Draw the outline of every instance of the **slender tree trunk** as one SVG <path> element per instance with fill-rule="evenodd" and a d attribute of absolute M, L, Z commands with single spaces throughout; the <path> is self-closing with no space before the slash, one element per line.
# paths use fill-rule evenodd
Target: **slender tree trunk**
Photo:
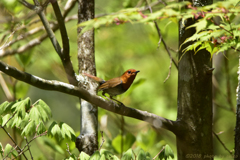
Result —
<path fill-rule="evenodd" d="M 236 120 L 235 135 L 235 160 L 239 160 L 240 158 L 240 57 L 239 55 L 239 60 L 238 75 L 238 80 L 237 95 L 237 105 Z"/>
<path fill-rule="evenodd" d="M 90 155 L 92 155 L 98 148 L 98 136 L 97 132 L 98 126 L 98 111 L 97 107 L 84 100 L 80 100 L 81 105 L 80 114 L 80 130 L 81 134 L 77 137 L 76 146 L 80 152 L 82 151 Z M 86 72 L 96 76 L 95 60 L 94 49 L 94 30 L 91 30 L 84 33 L 78 37 L 78 52 L 79 70 L 79 74 Z M 94 18 L 94 0 L 79 0 L 78 7 L 78 23 L 89 20 Z M 97 83 L 90 81 L 86 84 L 80 84 L 91 92 L 96 94 Z M 81 31 L 83 27 L 78 27 L 78 36 Z"/>
<path fill-rule="evenodd" d="M 180 48 L 179 53 L 178 86 L 178 111 L 177 120 L 181 122 L 184 126 L 181 131 L 182 132 L 176 134 L 177 138 L 177 146 L 178 158 L 179 160 L 192 159 L 213 159 L 212 125 L 212 66 L 211 57 L 210 53 L 205 50 L 200 50 L 196 55 L 193 51 L 189 51 L 183 54 L 183 49 L 191 43 L 189 43 L 184 45 Z M 179 22 L 179 46 L 181 46 L 184 41 L 195 33 L 195 28 L 187 29 L 185 28 L 191 25 L 195 22 L 192 18 L 187 20 Z M 206 5 L 212 3 L 212 1 L 195 1 L 195 5 L 199 4 Z"/>

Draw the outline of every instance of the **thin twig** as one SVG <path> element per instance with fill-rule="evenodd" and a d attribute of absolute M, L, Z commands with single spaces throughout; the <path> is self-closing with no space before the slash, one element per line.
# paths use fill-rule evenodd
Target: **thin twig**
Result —
<path fill-rule="evenodd" d="M 225 145 L 221 140 L 217 134 L 213 131 L 212 132 L 218 140 L 222 145 L 224 148 L 224 149 L 228 151 L 230 155 L 234 155 L 233 154 Z"/>
<path fill-rule="evenodd" d="M 4 92 L 4 93 L 6 96 L 8 100 L 9 101 L 13 101 L 14 99 L 14 98 L 9 89 L 0 71 L 0 84 Z"/>
<path fill-rule="evenodd" d="M 20 4 L 21 3 L 26 7 L 32 10 L 36 9 L 35 8 L 35 5 L 33 5 L 24 0 L 19 0 Z"/>
<path fill-rule="evenodd" d="M 67 147 L 66 151 L 68 152 L 71 157 L 72 153 L 70 151 L 68 143 L 66 143 Z"/>
<path fill-rule="evenodd" d="M 160 152 L 153 158 L 153 160 L 157 158 L 160 153 L 165 149 L 165 145 Z"/>
<path fill-rule="evenodd" d="M 13 150 L 16 150 L 17 146 L 13 147 L 12 147 L 8 154 L 4 157 L 3 156 L 3 160 L 4 160 L 11 154 Z"/>
<path fill-rule="evenodd" d="M 164 83 L 168 80 L 171 74 L 172 61 L 173 61 L 172 57 L 170 57 L 170 62 L 168 75 L 164 81 Z"/>
<path fill-rule="evenodd" d="M 15 146 L 17 146 L 18 149 L 17 151 L 18 151 L 19 154 L 19 156 L 22 151 L 22 149 L 17 144 L 13 138 L 12 137 L 7 131 L 5 128 L 2 128 L 4 131 L 12 141 L 15 144 Z M 24 154 L 23 155 L 25 159 L 27 159 L 26 155 Z M 19 153 L 20 150 L 20 153 Z M 19 150 L 19 151 L 18 150 Z"/>
<path fill-rule="evenodd" d="M 102 142 L 99 148 L 99 152 L 100 151 L 102 146 L 104 145 L 102 144 L 106 141 L 105 140 L 103 136 L 103 131 L 100 131 L 102 138 Z"/>
<path fill-rule="evenodd" d="M 12 116 L 7 120 L 5 124 L 1 126 L 0 124 L 0 128 L 4 128 L 9 121 L 15 116 L 16 112 L 14 112 Z"/>
<path fill-rule="evenodd" d="M 25 141 L 26 139 L 26 144 L 28 147 L 29 153 L 31 157 L 32 160 L 33 160 L 33 158 L 30 148 L 29 143 L 26 137 L 24 136 Z"/>
<path fill-rule="evenodd" d="M 170 63 L 168 75 L 166 79 L 165 78 L 164 83 L 168 80 L 171 74 L 171 70 L 172 62 L 174 62 L 176 68 L 178 69 L 177 63 L 176 62 L 172 57 L 171 52 L 169 50 L 167 45 L 164 40 L 162 36 L 161 31 L 156 21 L 153 21 L 155 25 L 155 27 L 157 30 L 159 38 L 158 47 L 159 47 L 161 42 L 162 42 L 165 48 L 165 49 L 167 52 L 170 58 Z M 150 5 L 149 4 L 148 0 L 146 0 L 146 2 L 148 5 L 148 6 L 150 13 L 152 13 L 152 9 Z"/>
<path fill-rule="evenodd" d="M 28 147 L 31 142 L 37 138 L 43 136 L 47 135 L 47 131 L 44 132 L 39 135 L 35 136 L 29 141 L 28 142 L 23 148 L 19 154 L 19 157 L 22 153 L 23 155 L 25 151 L 24 151 L 26 147 Z"/>

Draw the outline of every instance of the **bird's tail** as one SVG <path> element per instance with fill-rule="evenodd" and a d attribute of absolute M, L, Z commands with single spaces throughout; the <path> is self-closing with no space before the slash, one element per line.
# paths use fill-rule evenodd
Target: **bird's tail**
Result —
<path fill-rule="evenodd" d="M 97 82 L 101 84 L 105 83 L 105 80 L 102 79 L 98 77 L 85 73 L 82 74 L 85 75 L 89 77 Z"/>

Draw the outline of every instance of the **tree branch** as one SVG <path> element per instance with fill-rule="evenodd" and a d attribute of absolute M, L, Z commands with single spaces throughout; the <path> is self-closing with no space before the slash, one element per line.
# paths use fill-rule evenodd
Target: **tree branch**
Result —
<path fill-rule="evenodd" d="M 55 0 L 50 0 L 51 3 L 54 10 L 54 12 L 56 16 L 59 26 L 62 39 L 63 50 L 62 48 L 61 53 L 61 57 L 59 53 L 59 55 L 62 61 L 65 71 L 66 72 L 69 83 L 74 85 L 77 86 L 78 84 L 77 80 L 76 79 L 75 73 L 72 65 L 69 52 L 70 52 L 69 41 L 69 40 L 66 28 L 64 21 L 64 19 L 62 15 L 57 1 Z"/>
<path fill-rule="evenodd" d="M 41 78 L 19 70 L 0 61 L 0 70 L 6 74 L 26 83 L 41 89 L 53 91 L 57 91 L 78 97 L 84 99 L 89 102 L 95 105 L 107 110 L 121 115 L 130 117 L 150 123 L 154 128 L 158 129 L 163 128 L 173 132 L 173 133 L 177 134 L 179 130 L 179 129 L 183 127 L 180 123 L 179 121 L 173 121 L 156 115 L 148 112 L 135 109 L 121 105 L 120 106 L 115 103 L 111 101 L 106 100 L 87 91 L 87 90 L 65 83 L 53 80 L 46 80 Z"/>

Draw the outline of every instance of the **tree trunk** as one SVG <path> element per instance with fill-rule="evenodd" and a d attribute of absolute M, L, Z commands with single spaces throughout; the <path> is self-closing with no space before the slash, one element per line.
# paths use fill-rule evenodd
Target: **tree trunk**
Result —
<path fill-rule="evenodd" d="M 76 142 L 76 146 L 80 152 L 82 151 L 90 155 L 92 155 L 98 148 L 98 131 L 97 133 L 98 125 L 98 111 L 97 107 L 84 100 L 80 100 L 81 105 L 80 114 L 80 130 L 81 134 L 77 138 Z M 79 74 L 86 73 L 93 74 L 91 75 L 96 75 L 95 61 L 94 48 L 94 30 L 91 30 L 84 33 L 78 37 L 78 52 L 79 70 Z M 79 0 L 78 7 L 78 23 L 89 20 L 94 18 L 94 0 Z M 90 81 L 86 84 L 79 84 L 93 94 L 96 94 L 97 83 Z M 83 27 L 78 27 L 78 36 L 81 31 Z"/>
<path fill-rule="evenodd" d="M 177 139 L 177 146 L 178 158 L 179 160 L 192 159 L 213 159 L 212 125 L 212 67 L 211 56 L 209 52 L 205 50 L 201 50 L 195 54 L 194 51 L 189 51 L 183 54 L 183 49 L 192 43 L 189 43 L 181 46 L 186 39 L 191 36 L 195 33 L 195 28 L 187 29 L 185 28 L 191 25 L 196 21 L 192 19 L 187 20 L 179 22 L 179 45 L 181 47 L 179 51 L 178 86 L 178 110 L 177 121 L 179 121 L 183 124 L 184 128 L 182 128 L 180 133 L 176 133 Z M 206 5 L 213 2 L 211 1 L 200 1 L 195 1 L 195 7 L 197 4 Z"/>
<path fill-rule="evenodd" d="M 238 75 L 238 80 L 237 95 L 237 105 L 236 120 L 235 135 L 235 160 L 239 160 L 240 158 L 240 57 L 239 55 L 239 60 Z"/>

